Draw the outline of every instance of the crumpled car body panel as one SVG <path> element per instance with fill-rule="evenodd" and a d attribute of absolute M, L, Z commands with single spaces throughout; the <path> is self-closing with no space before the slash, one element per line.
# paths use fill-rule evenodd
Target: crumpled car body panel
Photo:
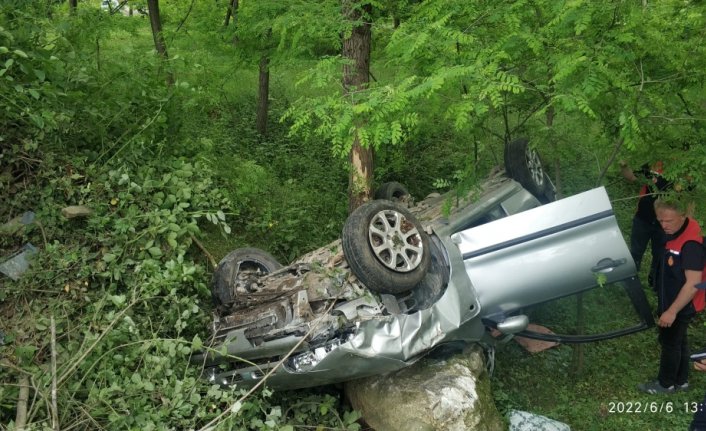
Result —
<path fill-rule="evenodd" d="M 595 287 L 600 278 L 611 281 L 635 276 L 635 267 L 616 221 L 605 189 L 599 188 L 543 206 L 519 184 L 507 178 L 497 177 L 486 183 L 475 199 L 460 203 L 446 216 L 433 213 L 434 206 L 416 208 L 416 215 L 431 233 L 432 265 L 422 282 L 406 295 L 373 294 L 343 270 L 338 278 L 330 276 L 335 268 L 322 269 L 311 262 L 298 262 L 265 277 L 277 277 L 288 271 L 292 273 L 291 292 L 279 292 L 277 299 L 252 308 L 237 310 L 216 320 L 212 350 L 193 357 L 192 361 L 204 364 L 206 375 L 217 384 L 247 387 L 255 385 L 267 375 L 267 385 L 274 388 L 290 389 L 323 385 L 393 371 L 407 366 L 438 346 L 459 340 L 492 342 L 487 325 L 501 324 L 524 307 Z M 654 322 L 647 321 L 626 333 L 650 327 Z M 340 252 L 340 241 L 330 247 L 333 255 Z M 328 282 L 323 295 L 316 286 Z M 328 271 L 325 276 L 316 271 Z"/>

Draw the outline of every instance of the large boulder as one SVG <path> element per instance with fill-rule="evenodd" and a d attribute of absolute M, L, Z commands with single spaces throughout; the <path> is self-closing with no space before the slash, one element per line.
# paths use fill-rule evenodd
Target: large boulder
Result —
<path fill-rule="evenodd" d="M 499 431 L 507 428 L 495 406 L 492 396 L 483 351 L 478 345 L 471 345 L 462 349 L 440 352 L 428 356 L 411 366 L 390 374 L 360 379 L 345 383 L 345 392 L 353 408 L 361 412 L 366 423 L 377 431 Z"/>

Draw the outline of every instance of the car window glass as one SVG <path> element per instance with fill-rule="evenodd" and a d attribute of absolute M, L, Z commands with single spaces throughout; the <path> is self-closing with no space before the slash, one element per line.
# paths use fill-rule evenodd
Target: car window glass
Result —
<path fill-rule="evenodd" d="M 488 211 L 482 216 L 476 219 L 471 223 L 462 229 L 467 229 L 473 227 L 485 224 L 498 219 L 506 217 L 507 214 L 500 205 L 494 207 Z"/>

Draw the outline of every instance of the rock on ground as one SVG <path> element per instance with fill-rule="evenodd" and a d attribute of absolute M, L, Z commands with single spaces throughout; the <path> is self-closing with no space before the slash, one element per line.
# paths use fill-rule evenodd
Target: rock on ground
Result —
<path fill-rule="evenodd" d="M 75 206 L 69 206 L 62 209 L 61 212 L 64 217 L 70 219 L 82 217 L 87 217 L 92 214 L 93 211 L 89 208 L 83 205 L 79 205 Z"/>
<path fill-rule="evenodd" d="M 377 431 L 499 431 L 505 428 L 504 422 L 496 408 L 492 396 L 483 352 L 479 345 L 473 345 L 443 356 L 436 354 L 423 359 L 411 366 L 390 374 L 359 379 L 346 383 L 345 392 L 353 408 L 361 412 L 364 420 Z"/>

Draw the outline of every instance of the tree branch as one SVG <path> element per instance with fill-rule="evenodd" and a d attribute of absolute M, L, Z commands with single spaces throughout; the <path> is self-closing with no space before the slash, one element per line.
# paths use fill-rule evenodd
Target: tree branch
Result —
<path fill-rule="evenodd" d="M 208 251 L 198 239 L 192 234 L 191 237 L 192 241 L 197 245 L 206 256 L 214 269 L 217 267 L 217 263 L 215 259 Z"/>
<path fill-rule="evenodd" d="M 612 153 L 608 161 L 604 167 L 598 178 L 596 185 L 600 185 L 607 172 L 608 168 L 614 161 L 625 139 L 621 138 L 617 140 Z"/>

